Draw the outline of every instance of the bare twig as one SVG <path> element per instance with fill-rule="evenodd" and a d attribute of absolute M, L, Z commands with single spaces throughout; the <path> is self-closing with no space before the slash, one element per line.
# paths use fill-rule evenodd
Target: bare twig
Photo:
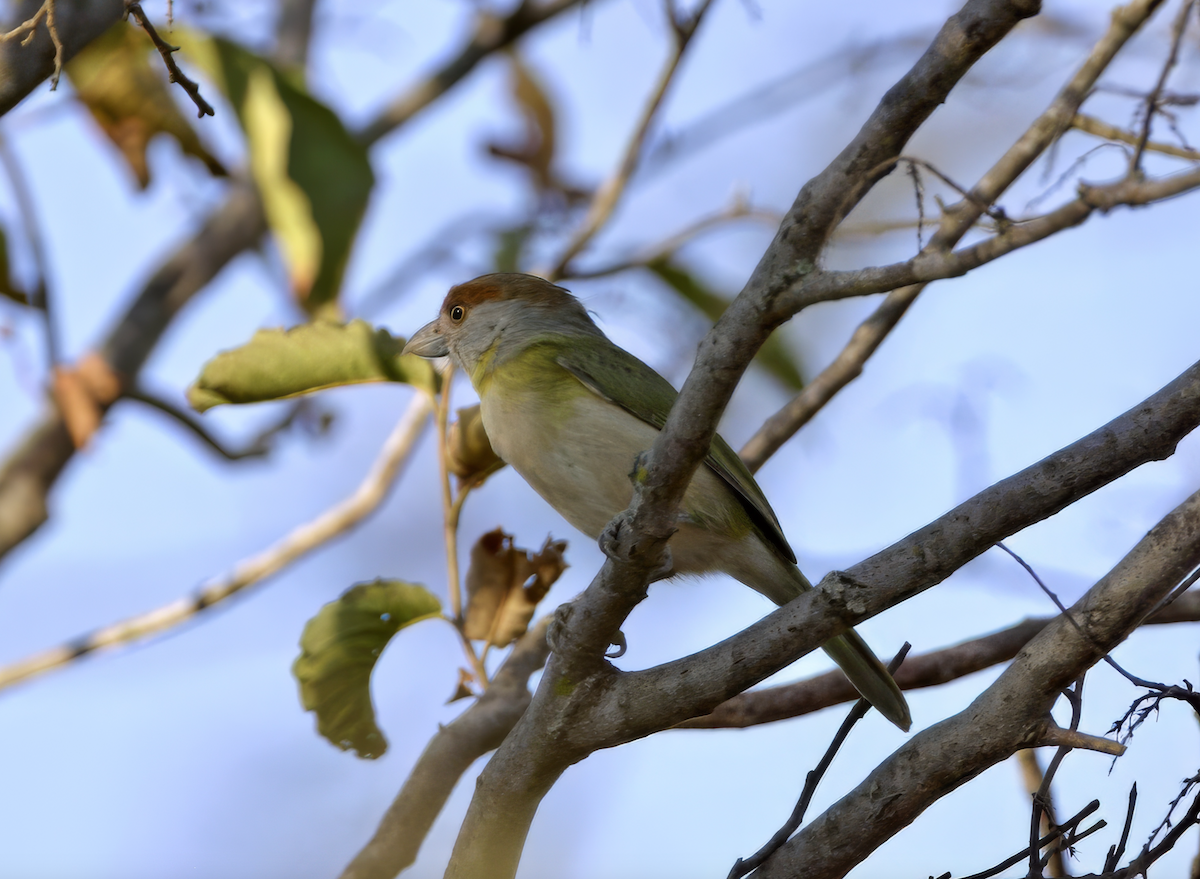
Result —
<path fill-rule="evenodd" d="M 1170 73 L 1177 63 L 1179 50 L 1195 0 L 1184 0 L 1173 24 L 1171 46 L 1163 65 L 1157 82 L 1145 101 L 1142 128 L 1135 145 L 1135 149 L 1129 163 L 1129 175 L 1134 176 L 1140 174 L 1142 158 L 1149 140 L 1155 115 L 1159 112 L 1160 100 Z"/>
<path fill-rule="evenodd" d="M 1109 140 L 1137 146 L 1139 139 L 1137 134 L 1110 124 L 1089 115 L 1079 113 L 1072 119 L 1072 128 Z M 1142 145 L 1145 152 L 1154 152 L 1200 162 L 1200 151 L 1183 147 L 1148 140 Z"/>
<path fill-rule="evenodd" d="M 94 651 L 140 640 L 184 623 L 202 611 L 265 579 L 354 526 L 379 506 L 408 458 L 426 424 L 432 405 L 426 394 L 417 393 L 391 433 L 367 475 L 354 493 L 310 522 L 298 527 L 272 547 L 239 563 L 233 570 L 202 588 L 195 594 L 91 633 L 66 644 L 0 668 L 0 690 L 34 676 L 64 665 Z"/>
<path fill-rule="evenodd" d="M 46 27 L 54 48 L 54 65 L 51 77 L 51 91 L 56 90 L 64 62 L 64 51 L 63 44 L 58 32 L 55 16 L 55 0 L 45 0 L 33 16 L 15 28 L 0 36 L 0 42 L 7 42 L 22 36 L 21 45 L 28 46 L 35 36 L 37 26 L 44 18 Z"/>
<path fill-rule="evenodd" d="M 311 398 L 303 398 L 290 405 L 284 416 L 258 433 L 241 449 L 231 449 L 210 433 L 204 424 L 190 414 L 164 399 L 141 388 L 132 388 L 122 391 L 122 398 L 143 404 L 171 418 L 199 439 L 214 452 L 229 461 L 234 461 L 262 457 L 270 452 L 272 439 L 280 433 L 287 430 L 299 419 L 304 419 L 313 409 Z"/>
<path fill-rule="evenodd" d="M 1045 773 L 1039 761 L 1037 750 L 1032 748 L 1019 751 L 1016 756 L 1030 798 L 1035 797 L 1044 784 Z M 1052 794 L 1044 805 L 1038 831 L 1043 840 L 1055 829 L 1059 827 L 1052 804 L 1054 799 Z M 1061 879 L 1066 873 L 1061 850 L 1056 850 L 1050 857 L 1047 865 L 1052 879 Z"/>
<path fill-rule="evenodd" d="M 733 221 L 746 219 L 778 226 L 780 219 L 779 213 L 753 208 L 739 197 L 727 208 L 702 218 L 657 244 L 635 255 L 620 259 L 599 267 L 587 269 L 566 268 L 560 278 L 565 279 L 592 279 L 642 267 L 669 256 L 704 233 Z"/>
<path fill-rule="evenodd" d="M 712 0 L 703 0 L 686 23 L 672 15 L 673 31 L 675 36 L 669 57 L 647 101 L 628 141 L 618 166 L 596 191 L 587 213 L 562 252 L 551 267 L 537 273 L 552 281 L 563 277 L 571 261 L 609 220 L 637 166 L 648 133 L 693 34 Z"/>
<path fill-rule="evenodd" d="M 183 73 L 174 59 L 173 54 L 180 50 L 180 46 L 174 46 L 166 42 L 158 33 L 137 0 L 125 0 L 126 15 L 132 15 L 139 26 L 143 28 L 160 54 L 169 73 L 169 81 L 180 85 L 198 108 L 198 118 L 202 118 L 206 115 L 213 116 L 215 112 L 212 106 L 201 96 L 198 84 Z"/>
<path fill-rule="evenodd" d="M 456 84 L 488 56 L 515 43 L 523 35 L 538 25 L 579 4 L 582 0 L 548 0 L 540 4 L 527 0 L 522 0 L 508 17 L 499 19 L 483 7 L 477 12 L 473 35 L 456 55 L 445 62 L 434 72 L 420 80 L 391 102 L 358 135 L 358 141 L 369 146 L 402 125 Z"/>
<path fill-rule="evenodd" d="M 1110 848 L 1104 864 L 1102 872 L 1108 873 L 1116 868 L 1125 852 L 1132 824 L 1137 798 L 1137 785 L 1135 781 L 1131 787 L 1128 802 L 1127 812 L 1122 831 L 1118 843 Z"/>
<path fill-rule="evenodd" d="M 60 350 L 49 288 L 48 262 L 45 255 L 43 239 L 35 205 L 28 183 L 28 176 L 21 167 L 7 137 L 0 135 L 0 158 L 12 189 L 25 234 L 30 246 L 38 273 L 38 280 L 29 295 L 29 304 L 41 311 L 47 349 L 47 359 L 51 367 L 59 363 Z"/>
<path fill-rule="evenodd" d="M 808 772 L 800 797 L 789 818 L 785 823 L 760 850 L 748 859 L 737 859 L 728 874 L 727 879 L 740 879 L 759 867 L 800 827 L 818 785 L 855 724 L 865 716 L 872 706 L 866 699 L 859 698 L 839 728 L 824 755 L 815 768 Z M 906 642 L 887 666 L 889 673 L 895 674 L 912 646 Z"/>
<path fill-rule="evenodd" d="M 1079 824 L 1098 809 L 1100 805 L 1099 800 L 1093 800 L 1081 810 L 1062 825 L 1052 829 L 1038 840 L 1032 849 L 1035 853 L 1048 846 L 1053 846 L 1044 858 L 1049 859 L 1080 840 L 1106 826 L 1106 822 L 1102 820 L 1084 831 L 1078 831 Z M 1032 848 L 1026 848 L 987 870 L 963 878 L 966 879 L 988 879 L 999 874 L 1030 856 Z M 947 873 L 937 879 L 949 879 L 951 874 Z"/>

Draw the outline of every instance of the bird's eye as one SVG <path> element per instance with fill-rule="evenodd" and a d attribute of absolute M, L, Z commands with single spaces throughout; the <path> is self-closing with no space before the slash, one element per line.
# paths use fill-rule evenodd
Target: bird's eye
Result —
<path fill-rule="evenodd" d="M 463 307 L 459 305 L 455 305 L 450 310 L 449 315 L 453 321 L 458 322 L 462 320 L 465 315 L 465 311 Z"/>

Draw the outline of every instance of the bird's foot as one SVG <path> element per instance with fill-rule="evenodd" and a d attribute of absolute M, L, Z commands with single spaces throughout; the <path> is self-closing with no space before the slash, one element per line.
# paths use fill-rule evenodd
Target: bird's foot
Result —
<path fill-rule="evenodd" d="M 628 645 L 626 637 L 622 631 L 618 630 L 611 640 L 610 645 L 616 649 L 604 653 L 606 658 L 611 659 L 619 658 L 625 654 Z"/>
<path fill-rule="evenodd" d="M 607 557 L 619 562 L 632 563 L 642 562 L 644 557 L 640 545 L 629 542 L 631 514 L 626 510 L 614 518 L 603 530 L 598 540 L 599 547 Z M 664 545 L 661 550 L 663 559 L 650 574 L 650 582 L 668 578 L 674 574 L 674 566 L 670 547 Z"/>

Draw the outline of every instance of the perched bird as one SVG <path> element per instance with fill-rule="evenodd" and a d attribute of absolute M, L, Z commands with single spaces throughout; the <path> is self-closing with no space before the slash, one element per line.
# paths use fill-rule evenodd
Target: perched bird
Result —
<path fill-rule="evenodd" d="M 633 494 L 629 474 L 638 454 L 651 448 L 678 394 L 662 376 L 608 339 L 570 292 L 529 274 L 489 274 L 451 288 L 436 319 L 416 332 L 403 351 L 429 358 L 448 356 L 469 376 L 480 398 L 482 421 L 495 452 L 576 528 L 595 540 L 615 516 L 629 506 Z M 767 500 L 742 460 L 720 436 L 715 436 L 704 466 L 698 468 L 682 500 L 677 532 L 669 540 L 673 574 L 727 573 L 782 606 L 810 588 Z M 855 686 L 887 719 L 907 732 L 912 720 L 904 697 L 888 671 L 853 630 L 822 645 Z"/>

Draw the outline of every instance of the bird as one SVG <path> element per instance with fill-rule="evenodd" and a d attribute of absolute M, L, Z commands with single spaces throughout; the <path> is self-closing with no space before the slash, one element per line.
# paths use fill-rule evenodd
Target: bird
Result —
<path fill-rule="evenodd" d="M 494 451 L 574 527 L 596 540 L 615 517 L 629 507 L 634 489 L 629 475 L 637 457 L 653 445 L 679 393 L 664 377 L 607 338 L 578 299 L 567 290 L 535 275 L 495 272 L 450 288 L 437 317 L 412 335 L 401 352 L 428 358 L 447 357 L 469 377 L 479 397 L 483 425 Z M 672 576 L 724 572 L 781 606 L 813 587 L 801 571 L 776 516 L 747 467 L 720 435 L 714 435 L 708 455 L 683 495 L 676 531 L 668 540 Z M 852 629 L 821 645 L 859 692 L 891 722 L 906 732 L 911 726 L 911 713 L 900 688 L 863 639 Z"/>

